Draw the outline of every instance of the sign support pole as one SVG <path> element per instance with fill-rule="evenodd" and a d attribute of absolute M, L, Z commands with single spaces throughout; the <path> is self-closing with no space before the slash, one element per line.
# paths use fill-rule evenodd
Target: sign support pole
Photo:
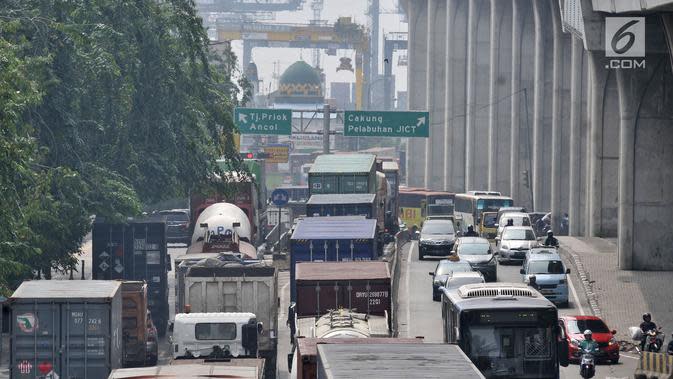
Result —
<path fill-rule="evenodd" d="M 278 243 L 279 253 L 282 249 L 281 238 L 281 217 L 282 207 L 280 206 L 278 206 L 278 222 L 277 226 L 278 230 Z"/>
<path fill-rule="evenodd" d="M 323 109 L 323 154 L 329 154 L 330 140 L 330 104 L 324 104 Z"/>

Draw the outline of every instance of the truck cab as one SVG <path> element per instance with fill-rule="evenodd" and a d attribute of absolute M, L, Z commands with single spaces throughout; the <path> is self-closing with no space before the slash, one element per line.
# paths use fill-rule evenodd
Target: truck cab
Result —
<path fill-rule="evenodd" d="M 214 312 L 212 313 L 181 313 L 176 315 L 175 320 L 173 334 L 171 341 L 172 345 L 173 358 L 197 358 L 201 357 L 218 358 L 233 357 L 237 358 L 250 357 L 257 357 L 257 335 L 263 333 L 263 325 L 257 322 L 255 314 L 247 312 Z"/>

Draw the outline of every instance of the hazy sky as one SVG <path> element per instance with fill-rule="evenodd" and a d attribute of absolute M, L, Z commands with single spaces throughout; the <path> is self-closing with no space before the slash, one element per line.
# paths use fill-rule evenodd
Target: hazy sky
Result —
<path fill-rule="evenodd" d="M 253 61 L 257 64 L 263 92 L 267 92 L 271 83 L 271 90 L 275 90 L 276 83 L 271 79 L 274 69 L 274 62 L 278 63 L 280 74 L 290 65 L 301 58 L 310 64 L 312 63 L 312 50 L 306 49 L 255 48 L 252 55 Z M 369 21 L 366 12 L 368 1 L 364 0 L 324 0 L 324 6 L 321 19 L 333 24 L 340 16 L 352 17 L 355 22 L 369 27 Z M 346 56 L 351 58 L 354 66 L 355 60 L 355 51 L 343 50 L 337 50 L 337 56 L 328 56 L 322 52 L 321 57 L 321 64 L 327 75 L 327 83 L 334 82 L 355 82 L 354 73 L 347 71 L 336 72 L 340 57 Z M 275 22 L 282 23 L 297 23 L 308 24 L 313 17 L 310 5 L 313 0 L 305 0 L 303 9 L 295 12 L 280 12 L 276 14 Z M 401 17 L 396 14 L 382 14 L 380 18 L 380 24 L 383 32 L 407 32 L 407 24 L 401 22 Z M 396 77 L 396 90 L 406 90 L 406 66 L 398 66 L 398 53 L 393 58 L 393 73 Z M 396 11 L 397 0 L 380 0 L 382 12 Z M 242 42 L 237 41 L 232 45 L 242 66 Z M 380 35 L 380 54 L 383 55 L 382 35 Z M 379 62 L 379 69 L 382 74 L 382 66 Z"/>

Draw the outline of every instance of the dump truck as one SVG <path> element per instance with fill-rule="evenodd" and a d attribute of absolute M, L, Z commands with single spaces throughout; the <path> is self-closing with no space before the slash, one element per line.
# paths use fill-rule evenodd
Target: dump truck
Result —
<path fill-rule="evenodd" d="M 189 267 L 184 277 L 184 285 L 183 290 L 185 307 L 189 307 L 191 312 L 249 312 L 255 314 L 258 322 L 262 323 L 265 332 L 258 338 L 259 356 L 265 359 L 265 370 L 268 378 L 275 377 L 277 338 L 278 333 L 277 318 L 278 314 L 277 275 L 275 268 L 259 261 L 254 263 L 223 261 L 217 259 L 207 258 Z"/>

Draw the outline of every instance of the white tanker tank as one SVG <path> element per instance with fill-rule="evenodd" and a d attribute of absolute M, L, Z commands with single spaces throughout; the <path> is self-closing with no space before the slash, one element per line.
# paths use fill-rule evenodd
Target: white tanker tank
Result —
<path fill-rule="evenodd" d="M 248 242 L 252 241 L 252 230 L 250 222 L 246 214 L 240 208 L 233 204 L 227 203 L 216 203 L 209 206 L 201 212 L 195 224 L 193 235 L 191 241 L 192 244 L 196 243 L 199 239 L 204 237 L 206 233 L 206 228 L 200 226 L 203 224 L 208 224 L 207 230 L 212 234 L 220 234 L 227 230 L 232 230 L 237 233 L 240 238 Z M 235 227 L 232 225 L 239 222 L 239 226 Z"/>

